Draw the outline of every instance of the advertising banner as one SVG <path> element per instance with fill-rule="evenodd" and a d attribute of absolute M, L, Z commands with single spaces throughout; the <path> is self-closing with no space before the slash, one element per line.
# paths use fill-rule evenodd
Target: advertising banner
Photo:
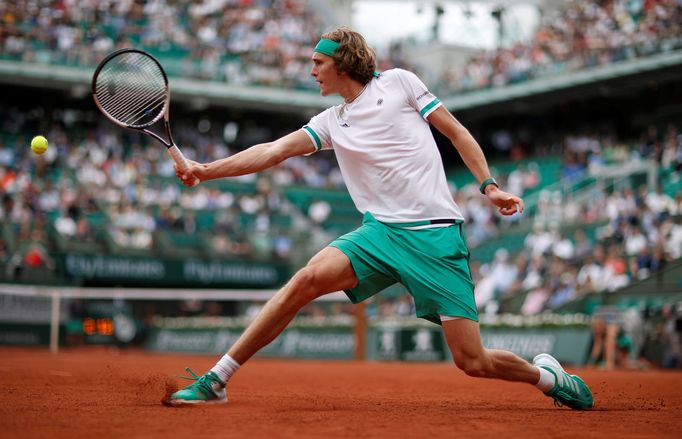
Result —
<path fill-rule="evenodd" d="M 506 328 L 490 328 L 482 327 L 481 334 L 483 345 L 487 348 L 511 351 L 523 358 L 530 360 L 539 353 L 549 353 L 561 361 L 572 364 L 582 364 L 586 362 L 591 341 L 591 330 L 587 327 Z M 387 324 L 372 326 L 368 337 L 367 358 L 377 360 L 428 361 L 440 361 L 451 358 L 441 328 L 437 326 L 402 326 Z"/>
<path fill-rule="evenodd" d="M 177 287 L 184 286 L 230 288 L 271 288 L 280 286 L 289 278 L 290 270 L 286 264 L 267 263 L 263 262 L 214 260 L 210 261 L 194 259 L 161 259 L 142 257 L 107 255 L 100 254 L 96 255 L 73 253 L 68 253 L 58 258 L 59 267 L 68 277 L 92 284 L 114 284 L 124 286 L 138 285 L 169 286 Z"/>
<path fill-rule="evenodd" d="M 260 351 L 258 355 L 273 357 L 340 359 L 353 359 L 355 341 L 352 328 L 327 328 L 323 327 L 307 328 L 298 328 L 294 327 L 287 329 L 270 344 Z M 147 350 L 162 352 L 208 353 L 218 354 L 226 352 L 237 339 L 244 328 L 236 328 L 206 329 L 169 329 L 155 328 L 151 330 L 146 346 Z"/>

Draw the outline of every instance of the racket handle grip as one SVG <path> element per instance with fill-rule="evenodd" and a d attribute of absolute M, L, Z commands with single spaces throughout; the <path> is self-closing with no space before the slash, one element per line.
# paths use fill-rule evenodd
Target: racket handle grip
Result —
<path fill-rule="evenodd" d="M 189 168 L 189 164 L 183 154 L 175 144 L 168 149 L 169 153 L 174 161 L 177 165 L 180 170 L 184 172 Z M 200 181 L 196 176 L 191 185 L 196 186 Z"/>

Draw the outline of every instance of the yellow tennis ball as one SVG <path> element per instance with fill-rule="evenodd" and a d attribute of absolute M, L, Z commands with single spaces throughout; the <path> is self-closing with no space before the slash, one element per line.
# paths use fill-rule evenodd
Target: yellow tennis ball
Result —
<path fill-rule="evenodd" d="M 40 135 L 34 137 L 31 142 L 31 150 L 37 154 L 44 154 L 48 147 L 48 141 L 44 136 Z"/>

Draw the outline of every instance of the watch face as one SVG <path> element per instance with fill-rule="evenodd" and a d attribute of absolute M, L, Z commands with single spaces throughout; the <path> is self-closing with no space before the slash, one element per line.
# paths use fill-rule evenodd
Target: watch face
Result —
<path fill-rule="evenodd" d="M 113 317 L 114 327 L 114 334 L 117 340 L 121 342 L 126 343 L 132 341 L 136 334 L 136 326 L 134 321 L 129 316 L 122 314 L 118 314 Z"/>

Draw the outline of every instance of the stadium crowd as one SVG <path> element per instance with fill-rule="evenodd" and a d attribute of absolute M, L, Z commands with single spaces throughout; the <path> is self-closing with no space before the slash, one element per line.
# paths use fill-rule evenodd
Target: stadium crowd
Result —
<path fill-rule="evenodd" d="M 440 90 L 454 92 L 501 86 L 525 81 L 534 78 L 565 73 L 682 48 L 682 4 L 677 0 L 618 0 L 590 1 L 570 0 L 565 7 L 544 15 L 541 24 L 529 41 L 478 53 L 462 67 L 448 69 L 444 73 Z"/>
<path fill-rule="evenodd" d="M 315 84 L 308 74 L 312 48 L 326 25 L 304 2 L 293 0 L 214 0 L 201 2 L 156 0 L 145 2 L 131 1 L 20 0 L 0 3 L 0 58 L 59 65 L 92 66 L 114 49 L 133 46 L 147 49 L 159 57 L 171 75 L 221 81 L 239 85 L 259 85 L 315 89 Z M 547 13 L 531 41 L 478 53 L 462 67 L 445 70 L 439 83 L 430 87 L 441 95 L 520 82 L 541 76 L 578 70 L 682 47 L 682 4 L 677 0 L 635 0 L 581 1 L 573 0 L 552 13 Z M 378 67 L 382 70 L 396 66 L 420 70 L 404 58 L 401 42 L 396 42 L 379 55 Z"/>
<path fill-rule="evenodd" d="M 217 255 L 258 255 L 268 258 L 274 256 L 287 257 L 291 244 L 286 235 L 270 225 L 270 218 L 277 214 L 289 214 L 278 190 L 279 184 L 296 182 L 297 175 L 320 173 L 304 161 L 287 163 L 264 178 L 248 177 L 240 179 L 244 190 L 240 192 L 223 191 L 208 184 L 191 191 L 183 191 L 176 180 L 171 161 L 162 148 L 144 146 L 139 136 L 102 124 L 98 128 L 82 129 L 79 123 L 69 124 L 69 111 L 59 112 L 51 129 L 46 133 L 51 143 L 47 153 L 39 158 L 24 147 L 30 140 L 21 135 L 28 127 L 23 113 L 9 109 L 2 112 L 4 137 L 0 144 L 0 192 L 4 200 L 0 215 L 6 225 L 15 224 L 21 229 L 15 240 L 28 243 L 33 230 L 41 230 L 46 241 L 45 230 L 51 230 L 52 220 L 57 237 L 81 242 L 98 241 L 124 252 L 128 250 L 153 250 L 155 243 L 153 237 L 156 231 L 180 231 L 201 240 L 198 232 L 209 227 L 217 235 L 213 243 Z M 191 139 L 196 148 L 188 148 L 190 157 L 213 160 L 230 154 L 225 142 L 209 135 L 196 135 Z M 208 211 L 216 220 L 206 225 L 199 224 L 197 212 Z M 239 217 L 242 213 L 254 219 L 249 227 L 243 227 Z M 180 139 L 185 140 L 186 130 L 180 130 Z M 96 230 L 97 226 L 106 228 L 104 234 Z M 90 224 L 97 217 L 100 224 Z"/>
<path fill-rule="evenodd" d="M 253 84 L 297 87 L 309 81 L 309 58 L 314 44 L 319 37 L 320 21 L 301 2 L 293 0 L 217 0 L 200 2 L 155 0 L 146 2 L 134 1 L 43 1 L 22 0 L 0 3 L 0 56 L 30 62 L 84 66 L 92 66 L 114 49 L 132 46 L 146 48 L 164 59 L 164 63 L 171 74 L 230 82 L 236 84 Z"/>
<path fill-rule="evenodd" d="M 301 213 L 287 199 L 284 189 L 292 185 L 342 190 L 343 181 L 332 153 L 290 159 L 266 173 L 233 179 L 247 189 L 241 191 L 209 184 L 184 191 L 175 180 L 172 164 L 162 147 L 146 147 L 149 141 L 145 136 L 119 129 L 105 121 L 87 126 L 88 113 L 62 108 L 46 119 L 55 121 L 46 134 L 52 144 L 45 155 L 37 157 L 25 146 L 30 140 L 23 135 L 47 117 L 40 108 L 25 112 L 9 108 L 0 110 L 3 136 L 0 145 L 0 194 L 3 198 L 0 216 L 5 222 L 21 225 L 16 239 L 31 242 L 30 236 L 45 235 L 45 224 L 53 224 L 59 235 L 84 242 L 102 240 L 96 228 L 107 225 L 107 239 L 120 248 L 151 250 L 154 246 L 154 231 L 175 230 L 190 234 L 210 231 L 219 235 L 213 244 L 218 255 L 247 255 L 253 250 L 263 257 L 289 258 L 293 243 L 285 229 L 276 225 L 276 217 L 298 215 L 305 221 L 303 229 L 322 228 L 333 209 L 326 200 L 317 200 Z M 552 192 L 552 181 L 543 181 L 536 163 L 528 159 L 507 175 L 499 175 L 501 184 L 516 194 L 539 193 L 534 215 L 538 226 L 558 228 L 560 222 L 590 224 L 608 220 L 612 234 L 629 235 L 632 229 L 643 227 L 648 231 L 664 225 L 670 230 L 670 219 L 682 212 L 682 197 L 631 189 L 606 193 L 581 203 Z M 636 148 L 629 148 L 624 142 L 608 137 L 583 137 L 567 134 L 561 142 L 568 154 L 578 151 L 586 164 L 578 170 L 570 163 L 563 163 L 563 182 L 582 174 L 599 172 L 600 166 L 652 160 L 666 168 L 676 169 L 682 154 L 682 138 L 674 125 L 660 132 L 654 126 L 643 134 Z M 468 178 L 469 184 L 452 190 L 467 220 L 468 241 L 473 249 L 519 221 L 519 217 L 502 218 L 480 196 L 475 182 Z M 211 161 L 228 155 L 239 149 L 216 132 L 200 130 L 180 123 L 174 135 L 188 155 L 201 161 Z M 199 216 L 210 211 L 215 220 L 205 225 Z M 629 225 L 624 215 L 639 218 L 645 224 Z M 553 238 L 540 241 L 565 242 L 556 236 L 559 230 L 552 230 Z M 647 243 L 656 244 L 663 236 L 649 236 Z M 529 261 L 545 252 L 545 248 L 527 257 Z M 633 209 L 649 209 L 646 216 Z M 100 224 L 90 224 L 93 219 L 100 218 Z M 670 177 L 680 179 L 676 171 Z M 327 234 L 321 240 L 335 237 Z M 665 211 L 671 218 L 661 217 Z M 602 158 L 598 164 L 594 156 Z"/>
<path fill-rule="evenodd" d="M 645 278 L 661 269 L 667 262 L 682 257 L 682 193 L 679 188 L 682 153 L 682 135 L 678 126 L 671 124 L 663 128 L 651 126 L 629 144 L 610 136 L 586 135 L 567 135 L 563 141 L 564 160 L 561 172 L 563 182 L 576 181 L 583 177 L 597 176 L 608 169 L 626 169 L 634 163 L 651 163 L 658 176 L 658 187 L 652 191 L 645 183 L 634 188 L 630 179 L 601 191 L 595 184 L 587 196 L 578 201 L 569 190 L 568 196 L 546 190 L 540 192 L 533 231 L 525 238 L 523 250 L 514 255 L 502 250 L 497 251 L 494 261 L 475 270 L 480 276 L 477 291 L 478 306 L 495 308 L 499 299 L 528 292 L 522 311 L 526 314 L 535 314 L 546 309 L 554 309 L 591 291 L 612 291 L 633 281 Z M 593 237 L 587 237 L 588 230 Z"/>

